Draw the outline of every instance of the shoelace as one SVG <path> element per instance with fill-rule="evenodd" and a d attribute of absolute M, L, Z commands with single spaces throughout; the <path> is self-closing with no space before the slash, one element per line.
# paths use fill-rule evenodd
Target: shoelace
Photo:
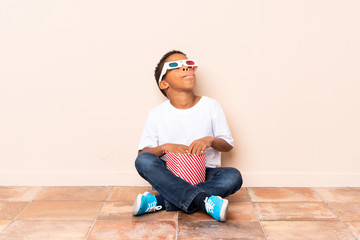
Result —
<path fill-rule="evenodd" d="M 158 210 L 161 210 L 162 208 L 162 206 L 161 205 L 157 206 L 156 207 L 155 202 L 151 202 L 153 203 L 149 203 L 148 206 L 148 207 L 145 212 L 154 212 Z"/>
<path fill-rule="evenodd" d="M 205 207 L 208 213 L 214 213 L 213 210 L 215 205 L 210 199 L 209 200 L 207 196 L 204 201 L 205 203 Z"/>

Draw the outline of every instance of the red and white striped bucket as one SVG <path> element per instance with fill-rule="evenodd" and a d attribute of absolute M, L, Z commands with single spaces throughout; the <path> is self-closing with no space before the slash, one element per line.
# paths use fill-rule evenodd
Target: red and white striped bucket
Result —
<path fill-rule="evenodd" d="M 169 170 L 177 176 L 188 182 L 193 185 L 200 183 L 205 181 L 206 167 L 206 152 L 200 155 L 195 154 L 187 155 L 189 154 L 174 153 L 166 152 L 166 165 Z"/>

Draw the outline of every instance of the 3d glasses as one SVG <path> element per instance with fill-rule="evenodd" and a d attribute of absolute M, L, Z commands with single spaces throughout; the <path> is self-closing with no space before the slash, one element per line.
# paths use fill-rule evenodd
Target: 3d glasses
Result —
<path fill-rule="evenodd" d="M 169 62 L 165 62 L 160 75 L 159 82 L 161 81 L 163 76 L 166 74 L 167 70 L 170 70 L 179 68 L 184 65 L 184 66 L 191 67 L 195 70 L 197 69 L 198 65 L 196 60 L 192 59 L 188 59 L 184 60 L 181 60 Z"/>

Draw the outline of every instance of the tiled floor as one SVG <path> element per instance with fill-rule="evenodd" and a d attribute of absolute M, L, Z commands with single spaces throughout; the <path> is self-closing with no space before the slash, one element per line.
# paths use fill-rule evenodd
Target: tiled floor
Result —
<path fill-rule="evenodd" d="M 227 223 L 216 222 L 212 217 L 202 212 L 187 214 L 181 211 L 177 212 L 169 212 L 161 211 L 137 217 L 131 215 L 133 202 L 138 193 L 150 191 L 150 187 L 0 187 L 0 240 L 24 239 L 28 240 L 77 239 L 99 240 L 134 239 L 246 239 L 290 240 L 303 239 L 349 240 L 360 239 L 360 188 L 244 188 L 234 195 L 228 197 L 230 203 Z"/>

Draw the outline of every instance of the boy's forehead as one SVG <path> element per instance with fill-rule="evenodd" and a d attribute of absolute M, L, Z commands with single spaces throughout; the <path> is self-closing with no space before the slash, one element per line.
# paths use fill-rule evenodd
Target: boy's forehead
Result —
<path fill-rule="evenodd" d="M 179 60 L 183 60 L 188 59 L 185 55 L 181 54 L 173 54 L 167 58 L 165 62 L 170 62 Z"/>

